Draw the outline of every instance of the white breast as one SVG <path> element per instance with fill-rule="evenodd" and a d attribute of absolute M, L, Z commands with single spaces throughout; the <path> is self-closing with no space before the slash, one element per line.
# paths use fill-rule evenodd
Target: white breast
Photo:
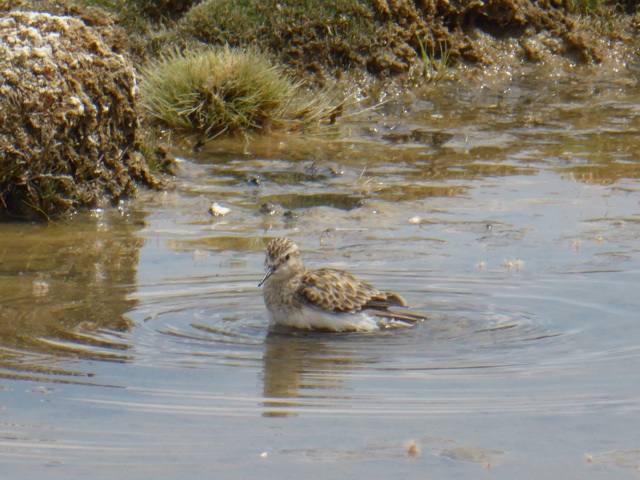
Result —
<path fill-rule="evenodd" d="M 337 332 L 354 331 L 369 332 L 378 331 L 379 327 L 377 321 L 373 317 L 361 312 L 353 314 L 349 313 L 333 313 L 324 311 L 311 307 L 305 307 L 301 309 L 289 312 L 285 314 L 269 311 L 271 325 L 278 325 L 307 330 L 312 330 L 316 329 L 333 331 Z"/>

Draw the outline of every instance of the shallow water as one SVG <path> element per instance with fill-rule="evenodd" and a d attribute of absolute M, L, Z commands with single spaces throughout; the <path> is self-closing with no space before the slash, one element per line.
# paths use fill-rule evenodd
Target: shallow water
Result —
<path fill-rule="evenodd" d="M 0 240 L 0 455 L 4 479 L 43 475 L 47 478 L 275 478 L 301 476 L 308 478 L 408 477 L 451 478 L 636 478 L 640 468 L 640 439 L 636 430 L 640 406 L 640 298 L 640 89 L 632 84 L 577 81 L 540 86 L 523 78 L 508 89 L 439 87 L 345 120 L 328 137 L 278 138 L 215 142 L 196 154 L 185 153 L 176 190 L 152 195 L 116 210 L 91 212 L 50 226 L 3 225 Z M 344 268 L 377 286 L 403 294 L 413 309 L 431 318 L 413 329 L 372 334 L 268 333 L 259 282 L 267 239 L 283 235 L 295 238 L 308 265 Z M 232 210 L 222 218 L 207 212 L 213 201 Z"/>

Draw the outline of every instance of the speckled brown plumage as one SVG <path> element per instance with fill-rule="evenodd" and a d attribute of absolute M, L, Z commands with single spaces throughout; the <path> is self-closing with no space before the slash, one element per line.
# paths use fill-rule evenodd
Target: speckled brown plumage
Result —
<path fill-rule="evenodd" d="M 335 331 L 374 331 L 384 328 L 413 325 L 427 317 L 411 313 L 401 313 L 394 311 L 389 307 L 406 307 L 406 301 L 400 296 L 390 292 L 382 292 L 369 284 L 358 280 L 348 272 L 334 269 L 308 269 L 303 263 L 298 248 L 294 242 L 286 238 L 277 238 L 269 241 L 265 263 L 267 271 L 259 285 L 264 285 L 263 294 L 271 324 L 304 329 L 317 329 Z"/>
<path fill-rule="evenodd" d="M 404 299 L 398 295 L 387 292 L 381 292 L 369 284 L 359 281 L 352 275 L 344 271 L 328 269 L 320 269 L 316 270 L 307 270 L 296 293 L 312 304 L 325 310 L 355 313 L 365 308 L 377 308 L 384 309 L 391 306 L 406 306 Z"/>

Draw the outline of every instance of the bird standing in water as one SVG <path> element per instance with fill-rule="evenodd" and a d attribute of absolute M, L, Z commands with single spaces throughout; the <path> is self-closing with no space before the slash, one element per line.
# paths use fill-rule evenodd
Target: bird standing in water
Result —
<path fill-rule="evenodd" d="M 383 292 L 368 284 L 360 281 L 346 271 L 332 269 L 309 269 L 303 264 L 298 247 L 293 241 L 287 238 L 275 238 L 268 243 L 265 263 L 267 270 L 259 285 L 263 287 L 263 296 L 269 315 L 271 325 L 277 325 L 307 330 L 322 330 L 339 332 L 350 331 L 370 332 L 400 326 L 411 326 L 427 318 L 419 314 L 395 312 L 390 307 L 407 307 L 406 302 L 401 296 L 390 292 Z"/>

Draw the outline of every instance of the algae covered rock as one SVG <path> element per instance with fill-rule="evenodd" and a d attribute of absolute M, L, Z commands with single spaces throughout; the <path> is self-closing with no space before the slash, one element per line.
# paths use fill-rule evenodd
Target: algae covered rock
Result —
<path fill-rule="evenodd" d="M 141 131 L 137 104 L 138 90 L 135 72 L 128 58 L 114 51 L 104 42 L 100 33 L 76 18 L 31 12 L 10 12 L 0 18 L 0 217 L 8 214 L 27 218 L 44 217 L 70 212 L 81 206 L 98 206 L 106 200 L 115 201 L 135 193 L 136 182 L 151 185 L 156 183 L 139 151 Z"/>

